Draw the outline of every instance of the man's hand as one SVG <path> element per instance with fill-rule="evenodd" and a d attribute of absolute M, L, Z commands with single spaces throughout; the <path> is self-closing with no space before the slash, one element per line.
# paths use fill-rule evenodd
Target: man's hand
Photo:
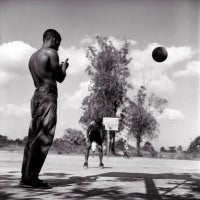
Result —
<path fill-rule="evenodd" d="M 68 61 L 69 59 L 68 58 L 64 61 L 66 62 L 62 62 L 61 65 L 63 72 L 65 72 L 69 65 Z"/>

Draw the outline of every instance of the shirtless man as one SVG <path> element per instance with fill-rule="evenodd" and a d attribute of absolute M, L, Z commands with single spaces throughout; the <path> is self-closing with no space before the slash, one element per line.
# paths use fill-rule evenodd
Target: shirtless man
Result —
<path fill-rule="evenodd" d="M 103 119 L 99 117 L 96 118 L 96 119 L 89 124 L 86 134 L 87 140 L 86 145 L 85 162 L 83 167 L 86 168 L 88 168 L 88 163 L 89 153 L 93 142 L 96 142 L 98 146 L 99 156 L 99 166 L 100 168 L 104 168 L 104 165 L 102 161 L 103 159 L 103 147 L 102 145 L 104 141 L 105 137 L 105 132 L 106 134 L 105 128 L 103 124 Z"/>
<path fill-rule="evenodd" d="M 68 59 L 60 65 L 57 51 L 60 45 L 61 40 L 61 36 L 55 29 L 49 29 L 44 32 L 43 37 L 43 44 L 41 48 L 32 55 L 29 61 L 29 69 L 32 76 L 35 87 L 36 88 L 33 96 L 31 100 L 31 114 L 32 118 L 29 129 L 28 136 L 28 140 L 25 147 L 23 160 L 22 167 L 22 175 L 20 185 L 23 187 L 42 188 L 47 189 L 52 187 L 49 184 L 39 179 L 39 174 L 46 158 L 49 149 L 52 144 L 55 132 L 56 125 L 57 119 L 57 82 L 63 82 L 66 76 L 66 70 L 68 67 Z"/>

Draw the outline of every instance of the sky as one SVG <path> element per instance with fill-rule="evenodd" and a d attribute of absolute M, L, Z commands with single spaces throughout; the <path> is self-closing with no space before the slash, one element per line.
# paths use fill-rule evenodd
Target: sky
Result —
<path fill-rule="evenodd" d="M 58 85 L 59 90 L 58 107 L 58 120 L 55 138 L 63 137 L 63 129 L 72 128 L 82 130 L 79 120 L 82 114 L 81 103 L 85 96 L 89 95 L 88 86 L 90 79 L 84 71 L 89 63 L 86 57 L 86 51 L 96 35 L 107 36 L 118 49 L 125 38 L 130 41 L 130 48 L 129 57 L 133 59 L 128 66 L 131 72 L 130 83 L 134 86 L 134 90 L 127 93 L 131 96 L 141 84 L 145 84 L 149 93 L 154 93 L 158 96 L 167 99 L 168 103 L 166 109 L 157 119 L 160 125 L 160 135 L 152 142 L 156 147 L 165 146 L 165 147 L 182 145 L 185 149 L 200 133 L 200 127 L 199 123 L 200 115 L 199 97 L 200 91 L 199 87 L 200 65 L 200 28 L 199 24 L 200 16 L 200 1 L 194 0 L 100 0 L 0 0 L 0 135 L 6 135 L 9 139 L 23 138 L 27 135 L 30 119 L 30 100 L 34 91 L 32 79 L 28 70 L 28 61 L 32 53 L 41 48 L 43 32 L 47 29 L 54 28 L 61 34 L 62 40 L 59 52 L 60 62 L 69 57 L 69 66 L 65 81 Z M 168 57 L 164 62 L 158 63 L 153 60 L 151 54 L 156 46 L 163 46 L 167 49 Z"/>

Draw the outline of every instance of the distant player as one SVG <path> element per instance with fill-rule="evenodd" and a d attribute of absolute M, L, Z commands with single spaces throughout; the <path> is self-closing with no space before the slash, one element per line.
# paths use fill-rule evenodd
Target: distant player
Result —
<path fill-rule="evenodd" d="M 89 154 L 92 144 L 92 142 L 96 142 L 98 146 L 99 156 L 99 166 L 100 168 L 104 168 L 104 165 L 102 161 L 103 159 L 103 147 L 102 145 L 104 141 L 106 132 L 103 123 L 103 119 L 101 118 L 97 118 L 89 124 L 86 135 L 87 139 L 86 148 L 85 159 L 84 168 L 88 168 L 88 162 Z"/>

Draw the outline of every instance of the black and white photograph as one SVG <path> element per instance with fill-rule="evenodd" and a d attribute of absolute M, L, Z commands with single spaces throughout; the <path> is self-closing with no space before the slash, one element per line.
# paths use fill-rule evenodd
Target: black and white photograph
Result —
<path fill-rule="evenodd" d="M 200 10 L 200 0 L 0 0 L 0 199 L 5 200 L 63 200 L 101 200 L 196 200 L 200 199 Z"/>

